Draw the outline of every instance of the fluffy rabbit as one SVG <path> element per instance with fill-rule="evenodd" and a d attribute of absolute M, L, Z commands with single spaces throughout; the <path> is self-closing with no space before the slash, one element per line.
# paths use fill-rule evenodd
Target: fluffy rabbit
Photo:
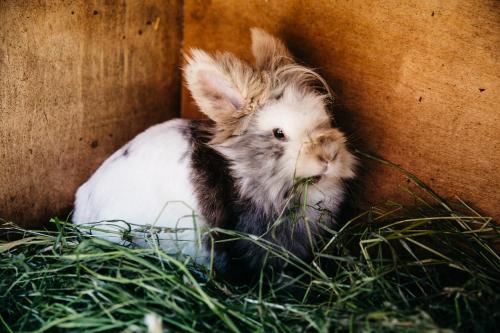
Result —
<path fill-rule="evenodd" d="M 73 220 L 77 224 L 110 220 L 101 228 L 113 228 L 121 220 L 136 224 L 178 229 L 175 233 L 161 232 L 160 245 L 168 251 L 178 251 L 207 263 L 211 253 L 216 271 L 232 279 L 248 278 L 257 273 L 266 260 L 266 268 L 281 269 L 284 262 L 266 256 L 266 251 L 249 240 L 218 241 L 225 237 L 223 232 L 212 233 L 210 238 L 205 232 L 208 228 L 217 228 L 259 236 L 277 246 L 282 247 L 304 260 L 309 260 L 316 237 L 320 237 L 324 226 L 333 227 L 339 207 L 344 198 L 344 180 L 354 177 L 356 160 L 346 147 L 346 139 L 342 132 L 332 127 L 327 109 L 329 94 L 317 90 L 318 83 L 329 89 L 319 75 L 295 62 L 282 41 L 259 29 L 251 29 L 252 52 L 256 60 L 255 64 L 249 64 L 228 53 L 208 54 L 199 50 L 193 50 L 184 69 L 187 85 L 196 103 L 209 120 L 172 120 L 149 128 L 113 154 L 77 192 Z"/>

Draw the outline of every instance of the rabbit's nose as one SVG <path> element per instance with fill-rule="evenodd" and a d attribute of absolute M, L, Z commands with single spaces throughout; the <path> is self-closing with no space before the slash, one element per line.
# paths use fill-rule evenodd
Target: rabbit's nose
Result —
<path fill-rule="evenodd" d="M 328 169 L 330 162 L 330 161 L 325 158 L 323 157 L 325 156 L 318 156 L 318 160 L 319 160 L 322 166 L 322 173 L 325 173 Z"/>
<path fill-rule="evenodd" d="M 338 149 L 330 147 L 324 147 L 324 149 L 322 149 L 321 154 L 317 156 L 321 162 L 330 163 L 334 161 L 337 157 L 338 153 Z"/>

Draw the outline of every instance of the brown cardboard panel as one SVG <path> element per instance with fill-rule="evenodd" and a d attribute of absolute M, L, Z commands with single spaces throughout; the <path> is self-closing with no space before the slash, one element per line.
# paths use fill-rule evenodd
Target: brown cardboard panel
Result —
<path fill-rule="evenodd" d="M 457 196 L 471 202 L 485 212 L 499 218 L 498 203 L 500 196 L 500 95 L 500 2 L 483 0 L 445 1 L 303 1 L 299 0 L 239 1 L 214 0 L 210 1 L 185 0 L 184 9 L 184 52 L 195 46 L 207 50 L 229 50 L 248 60 L 252 60 L 249 50 L 249 28 L 256 25 L 283 38 L 297 57 L 320 71 L 338 94 L 341 106 L 337 108 L 336 117 L 340 125 L 357 145 L 373 151 L 413 172 L 437 191 L 447 196 Z M 364 192 L 368 202 L 401 197 L 406 181 L 397 173 L 372 163 L 365 163 Z M 184 117 L 200 117 L 184 88 L 182 100 L 182 113 Z"/>
<path fill-rule="evenodd" d="M 178 115 L 181 8 L 177 1 L 149 0 L 144 2 L 92 2 L 82 1 L 70 2 L 50 1 L 46 2 L 2 1 L 0 7 L 0 217 L 27 224 L 42 223 L 46 217 L 70 211 L 75 190 L 110 153 L 150 125 Z"/>

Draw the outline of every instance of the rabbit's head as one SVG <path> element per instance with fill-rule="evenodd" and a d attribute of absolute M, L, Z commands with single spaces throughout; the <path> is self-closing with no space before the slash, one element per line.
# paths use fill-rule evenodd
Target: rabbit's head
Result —
<path fill-rule="evenodd" d="M 282 41 L 255 27 L 252 32 L 252 52 L 255 58 L 255 64 L 249 64 L 228 53 L 219 53 L 211 55 L 199 50 L 193 50 L 185 68 L 185 75 L 189 89 L 200 110 L 214 122 L 214 133 L 210 145 L 225 156 L 229 161 L 241 196 L 262 205 L 279 210 L 299 179 L 309 179 L 309 202 L 315 204 L 328 201 L 327 206 L 337 206 L 343 196 L 343 179 L 354 177 L 355 159 L 346 147 L 346 139 L 343 133 L 332 127 L 332 121 L 327 111 L 331 96 L 324 80 L 312 70 L 296 63 Z M 318 90 L 318 82 L 322 88 Z"/>

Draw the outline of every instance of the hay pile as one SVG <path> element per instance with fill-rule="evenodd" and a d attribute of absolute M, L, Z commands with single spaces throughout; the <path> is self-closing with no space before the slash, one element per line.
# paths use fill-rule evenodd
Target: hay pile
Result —
<path fill-rule="evenodd" d="M 115 332 L 146 332 L 144 316 L 156 313 L 156 318 L 149 316 L 147 321 L 159 321 L 167 332 L 342 332 L 346 331 L 387 332 L 457 331 L 500 332 L 500 258 L 494 249 L 500 230 L 490 218 L 481 216 L 463 202 L 446 202 L 410 174 L 405 174 L 435 201 L 416 200 L 418 204 L 407 206 L 389 202 L 362 212 L 337 231 L 332 231 L 324 246 L 316 252 L 313 265 L 307 265 L 292 256 L 278 253 L 302 273 L 299 277 L 282 276 L 280 280 L 270 285 L 263 281 L 252 287 L 237 287 L 224 283 L 189 259 L 167 255 L 151 242 L 151 248 L 125 247 L 96 238 L 59 219 L 52 220 L 59 231 L 40 231 L 26 230 L 5 222 L 0 231 L 21 239 L 0 243 L 0 332 L 34 331 Z M 259 239 L 250 238 L 259 244 Z"/>

